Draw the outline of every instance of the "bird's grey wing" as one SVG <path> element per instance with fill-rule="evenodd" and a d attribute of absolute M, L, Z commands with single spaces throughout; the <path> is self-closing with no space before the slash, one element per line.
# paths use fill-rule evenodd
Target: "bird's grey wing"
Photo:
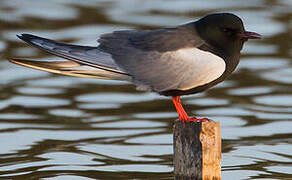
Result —
<path fill-rule="evenodd" d="M 201 46 L 204 42 L 197 34 L 193 23 L 189 23 L 177 27 L 171 28 L 166 28 L 154 30 L 130 31 L 116 31 L 112 33 L 102 35 L 98 41 L 101 49 L 111 53 L 112 54 L 119 54 L 124 53 L 124 50 L 128 47 L 122 47 L 122 50 L 119 51 L 121 44 L 124 45 L 127 43 L 127 45 L 145 51 L 156 51 L 161 52 L 174 51 L 180 49 L 180 48 L 197 47 Z"/>
<path fill-rule="evenodd" d="M 44 50 L 54 55 L 76 62 L 80 64 L 89 66 L 121 74 L 125 75 L 129 75 L 119 67 L 117 65 L 113 59 L 112 58 L 110 54 L 100 51 L 97 47 L 83 46 L 73 45 L 69 44 L 61 43 L 48 39 L 28 34 L 22 34 L 22 35 L 18 37 L 29 44 L 34 46 L 42 50 Z"/>
<path fill-rule="evenodd" d="M 225 69 L 225 63 L 223 59 L 209 52 L 201 50 L 198 47 L 205 43 L 196 33 L 193 28 L 186 28 L 192 24 L 188 24 L 177 28 L 155 30 L 153 31 L 120 31 L 109 34 L 103 35 L 99 40 L 100 43 L 99 48 L 107 53 L 111 54 L 116 63 L 128 72 L 132 77 L 134 83 L 143 89 L 148 88 L 158 92 L 176 89 L 185 90 L 208 83 L 216 79 L 222 75 Z"/>

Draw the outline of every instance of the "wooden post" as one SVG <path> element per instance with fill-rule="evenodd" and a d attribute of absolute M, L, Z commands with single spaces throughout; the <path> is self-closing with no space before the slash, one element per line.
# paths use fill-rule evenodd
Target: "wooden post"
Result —
<path fill-rule="evenodd" d="M 177 180 L 221 180 L 221 142 L 220 123 L 217 123 L 211 120 L 207 122 L 199 122 L 183 123 L 176 119 L 174 126 L 174 173 Z"/>

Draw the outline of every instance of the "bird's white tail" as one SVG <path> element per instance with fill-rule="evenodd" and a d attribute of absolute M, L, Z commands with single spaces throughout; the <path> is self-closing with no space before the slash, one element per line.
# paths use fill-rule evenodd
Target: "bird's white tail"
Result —
<path fill-rule="evenodd" d="M 59 74 L 71 76 L 84 77 L 89 78 L 106 79 L 121 80 L 125 80 L 129 81 L 131 80 L 130 76 L 123 74 L 118 73 L 90 66 L 81 64 L 73 61 L 43 61 L 31 60 L 16 58 L 10 58 L 9 61 L 13 63 L 21 65 L 27 67 L 44 71 Z"/>

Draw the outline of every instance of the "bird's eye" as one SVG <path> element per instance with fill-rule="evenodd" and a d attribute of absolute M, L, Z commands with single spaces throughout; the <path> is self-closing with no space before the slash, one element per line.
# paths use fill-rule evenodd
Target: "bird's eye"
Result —
<path fill-rule="evenodd" d="M 232 32 L 232 29 L 228 28 L 221 28 L 222 32 Z"/>
<path fill-rule="evenodd" d="M 237 30 L 236 29 L 228 28 L 221 28 L 221 30 L 224 34 L 228 36 L 232 36 L 236 34 L 237 32 Z"/>

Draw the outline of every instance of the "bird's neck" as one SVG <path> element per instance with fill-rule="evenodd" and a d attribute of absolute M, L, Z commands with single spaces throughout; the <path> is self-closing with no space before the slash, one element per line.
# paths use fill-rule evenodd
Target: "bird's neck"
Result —
<path fill-rule="evenodd" d="M 227 69 L 226 67 L 225 75 L 228 76 L 233 72 L 239 63 L 240 58 L 240 54 L 238 53 L 239 54 L 234 54 L 226 58 L 228 59 L 225 60 L 226 65 Z"/>

